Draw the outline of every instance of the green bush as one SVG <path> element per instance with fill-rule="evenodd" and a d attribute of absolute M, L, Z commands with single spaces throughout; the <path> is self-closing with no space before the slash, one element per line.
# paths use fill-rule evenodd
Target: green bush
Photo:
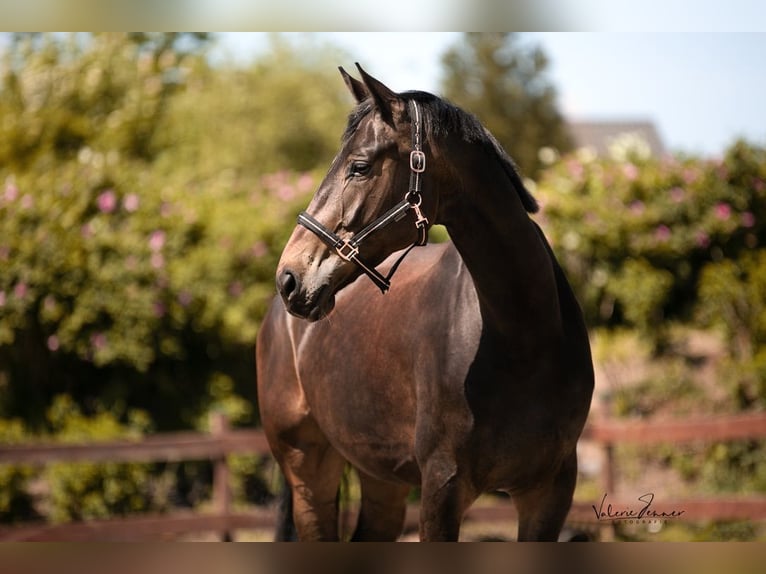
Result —
<path fill-rule="evenodd" d="M 65 379 L 91 367 L 112 369 L 114 379 L 148 379 L 187 365 L 178 375 L 200 376 L 187 366 L 207 360 L 207 379 L 214 375 L 216 359 L 226 358 L 227 351 L 252 348 L 258 324 L 273 293 L 273 273 L 280 248 L 290 230 L 284 222 L 294 217 L 296 200 L 314 185 L 310 175 L 279 174 L 248 188 L 217 181 L 202 189 L 182 184 L 158 190 L 142 171 L 119 162 L 116 166 L 68 165 L 56 172 L 7 177 L 0 203 L 0 256 L 5 268 L 0 280 L 0 353 L 15 391 L 29 393 L 21 384 L 45 386 L 54 375 Z M 102 392 L 109 378 L 108 371 L 102 371 Z"/>
<path fill-rule="evenodd" d="M 234 382 L 226 390 L 232 400 L 255 401 L 253 346 L 258 325 L 274 290 L 274 270 L 280 250 L 295 224 L 295 215 L 317 183 L 315 174 L 301 169 L 327 165 L 334 153 L 349 99 L 333 68 L 319 63 L 330 52 L 317 48 L 312 60 L 301 59 L 286 44 L 249 68 L 209 67 L 198 35 L 89 34 L 85 35 L 21 35 L 4 54 L 0 91 L 0 120 L 5 128 L 0 148 L 0 384 L 0 415 L 22 417 L 35 433 L 47 430 L 43 414 L 57 393 L 68 391 L 81 405 L 94 398 L 118 399 L 148 411 L 160 430 L 196 426 L 217 399 L 208 393 L 222 377 Z M 301 140 L 307 147 L 301 151 L 288 142 Z"/>
<path fill-rule="evenodd" d="M 763 249 L 766 238 L 766 150 L 740 142 L 731 147 L 722 160 L 703 160 L 691 158 L 644 158 L 639 154 L 621 153 L 618 159 L 596 157 L 582 151 L 564 158 L 545 172 L 538 186 L 538 194 L 543 205 L 543 224 L 583 305 L 590 326 L 628 324 L 656 337 L 661 335 L 660 324 L 669 321 L 693 321 L 697 306 L 706 305 L 699 293 L 699 279 L 703 269 L 711 263 L 737 258 L 745 252 Z"/>
<path fill-rule="evenodd" d="M 44 477 L 50 489 L 50 509 L 48 513 L 49 520 L 56 522 L 110 517 L 153 508 L 151 488 L 151 465 L 143 463 L 79 463 L 52 463 L 45 468 Z M 146 413 L 136 410 L 128 410 L 124 416 L 99 405 L 92 416 L 85 416 L 69 395 L 59 395 L 54 401 L 48 412 L 48 418 L 59 442 L 87 443 L 118 439 L 138 439 L 149 430 L 149 419 Z"/>
<path fill-rule="evenodd" d="M 34 475 L 33 468 L 26 466 L 0 465 L 0 523 L 13 522 L 19 520 L 27 520 L 35 516 L 34 502 L 28 491 L 29 481 Z M 0 419 L 0 444 L 7 445 L 20 444 L 28 441 L 29 437 L 23 423 L 20 419 Z"/>
<path fill-rule="evenodd" d="M 730 343 L 730 352 L 737 357 L 751 360 L 758 351 L 758 344 L 766 340 L 766 248 L 743 252 L 737 259 L 728 259 L 708 264 L 703 268 L 700 281 L 700 299 L 699 316 L 703 324 L 723 329 L 727 339 Z"/>
<path fill-rule="evenodd" d="M 538 184 L 538 195 L 543 205 L 542 222 L 584 308 L 588 324 L 596 330 L 594 354 L 608 383 L 611 415 L 648 417 L 663 412 L 677 416 L 684 412 L 733 412 L 762 409 L 766 403 L 766 172 L 766 148 L 739 142 L 726 151 L 722 159 L 708 160 L 681 157 L 652 159 L 634 149 L 618 149 L 612 157 L 598 158 L 581 151 L 551 166 Z M 762 492 L 766 486 L 763 441 L 732 441 L 724 443 L 658 447 L 639 455 L 642 464 L 661 460 L 698 488 L 712 492 Z M 723 335 L 723 357 L 706 357 L 712 363 L 704 381 L 673 329 L 687 333 L 712 327 Z M 654 351 L 648 354 L 641 342 L 650 341 Z M 718 526 L 704 532 L 718 537 Z M 635 340 L 629 341 L 623 336 L 627 328 Z"/>

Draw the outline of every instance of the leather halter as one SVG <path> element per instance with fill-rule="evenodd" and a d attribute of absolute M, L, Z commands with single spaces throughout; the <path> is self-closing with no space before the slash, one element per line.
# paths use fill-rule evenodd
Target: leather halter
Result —
<path fill-rule="evenodd" d="M 426 157 L 422 149 L 421 120 L 419 106 L 413 99 L 409 103 L 412 122 L 412 140 L 413 148 L 409 156 L 410 172 L 409 188 L 403 200 L 349 239 L 342 239 L 304 211 L 298 215 L 297 222 L 313 233 L 337 254 L 341 259 L 355 263 L 373 282 L 384 294 L 390 287 L 390 280 L 404 258 L 416 246 L 424 246 L 427 242 L 427 231 L 428 221 L 419 207 L 422 201 L 421 190 L 422 185 L 421 176 L 426 170 Z M 364 262 L 359 256 L 359 245 L 373 233 L 382 229 L 391 223 L 399 221 L 406 216 L 409 211 L 415 212 L 415 224 L 418 234 L 416 241 L 408 247 L 391 268 L 385 277 L 373 267 Z"/>

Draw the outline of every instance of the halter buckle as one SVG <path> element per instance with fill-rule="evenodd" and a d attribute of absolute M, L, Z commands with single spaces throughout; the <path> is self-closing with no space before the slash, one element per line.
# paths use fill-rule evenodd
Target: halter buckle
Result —
<path fill-rule="evenodd" d="M 426 157 L 424 152 L 419 150 L 412 150 L 410 154 L 410 167 L 413 173 L 423 173 L 426 168 Z"/>
<path fill-rule="evenodd" d="M 346 261 L 352 261 L 352 259 L 358 255 L 359 251 L 358 247 L 347 240 L 343 240 L 341 244 L 335 247 L 336 252 L 340 258 Z"/>

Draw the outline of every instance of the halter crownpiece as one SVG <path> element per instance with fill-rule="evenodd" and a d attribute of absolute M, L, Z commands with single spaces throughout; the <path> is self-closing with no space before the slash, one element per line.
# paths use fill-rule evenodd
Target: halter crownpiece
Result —
<path fill-rule="evenodd" d="M 421 176 L 426 170 L 426 156 L 422 150 L 420 109 L 416 101 L 410 99 L 409 103 L 412 122 L 412 140 L 413 148 L 409 155 L 410 175 L 409 188 L 403 200 L 349 239 L 343 239 L 325 227 L 305 211 L 298 214 L 297 223 L 313 233 L 337 254 L 341 259 L 355 263 L 372 281 L 385 294 L 390 287 L 390 280 L 404 258 L 416 246 L 424 246 L 427 242 L 427 230 L 428 220 L 419 208 L 422 201 L 421 191 L 422 185 Z M 415 226 L 418 232 L 418 239 L 408 247 L 391 268 L 385 277 L 373 267 L 365 263 L 359 256 L 359 244 L 373 233 L 405 217 L 411 209 L 415 214 Z"/>

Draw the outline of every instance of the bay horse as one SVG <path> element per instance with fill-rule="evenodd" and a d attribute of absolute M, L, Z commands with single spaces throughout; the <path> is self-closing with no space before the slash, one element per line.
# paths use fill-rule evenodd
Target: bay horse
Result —
<path fill-rule="evenodd" d="M 395 93 L 357 65 L 361 81 L 339 69 L 357 104 L 349 117 L 341 148 L 285 247 L 275 274 L 279 294 L 271 304 L 257 337 L 256 354 L 259 406 L 264 432 L 289 487 L 289 507 L 279 531 L 293 524 L 299 540 L 335 540 L 339 539 L 338 491 L 347 463 L 357 470 L 362 498 L 353 540 L 395 540 L 402 532 L 408 493 L 415 485 L 421 489 L 419 536 L 423 541 L 458 540 L 463 513 L 485 491 L 509 492 L 518 514 L 518 540 L 557 540 L 570 507 L 577 476 L 576 445 L 588 415 L 593 387 L 593 370 L 588 336 L 579 305 L 539 226 L 527 214 L 539 209 L 507 153 L 475 117 L 435 95 L 418 91 Z M 434 223 L 445 225 L 452 242 L 425 246 L 425 231 Z"/>

